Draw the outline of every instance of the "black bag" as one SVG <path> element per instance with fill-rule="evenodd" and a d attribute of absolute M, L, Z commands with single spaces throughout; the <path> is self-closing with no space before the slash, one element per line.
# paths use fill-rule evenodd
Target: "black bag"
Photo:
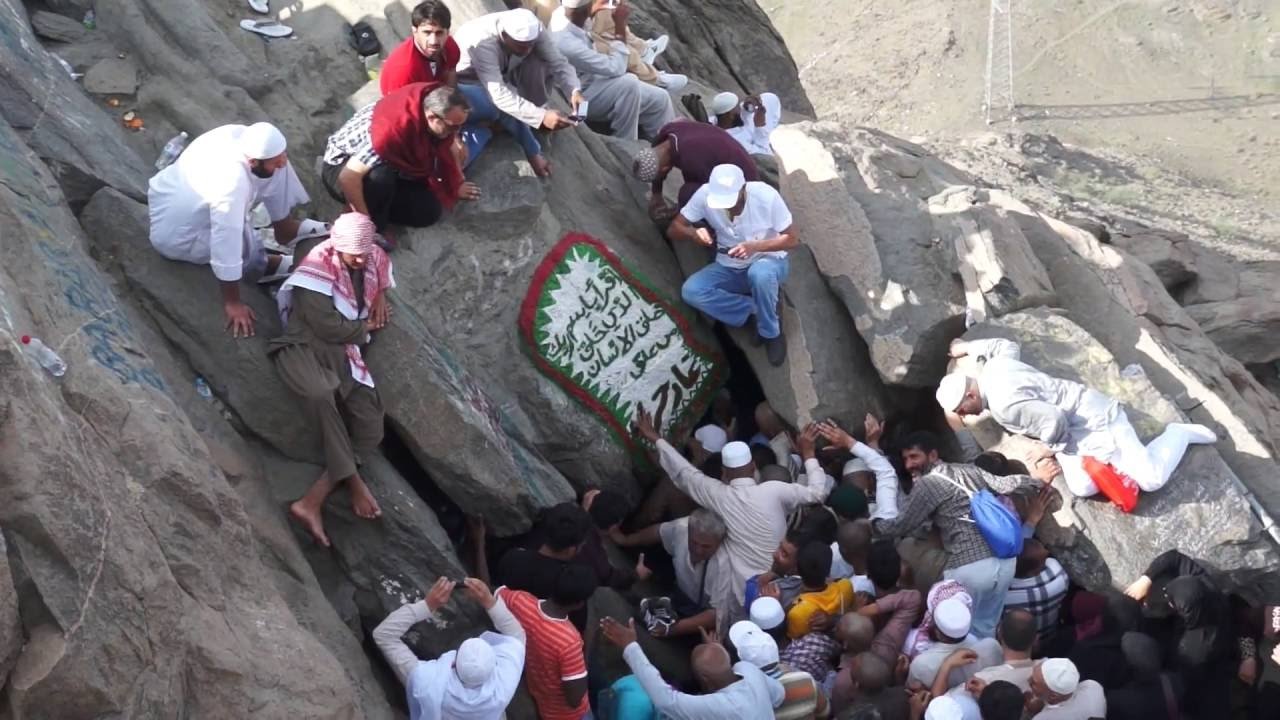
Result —
<path fill-rule="evenodd" d="M 706 109 L 699 94 L 689 93 L 682 96 L 681 103 L 692 119 L 701 122 L 705 123 L 709 121 Z"/>
<path fill-rule="evenodd" d="M 348 26 L 349 35 L 348 41 L 352 48 L 362 57 L 380 54 L 382 48 L 374 29 L 366 22 L 361 21 Z"/>

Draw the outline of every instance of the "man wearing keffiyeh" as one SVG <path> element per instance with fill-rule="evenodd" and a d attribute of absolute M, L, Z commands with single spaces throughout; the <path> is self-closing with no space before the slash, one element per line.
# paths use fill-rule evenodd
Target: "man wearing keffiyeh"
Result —
<path fill-rule="evenodd" d="M 334 222 L 329 236 L 300 241 L 295 251 L 295 269 L 277 296 L 285 332 L 269 345 L 280 375 L 320 423 L 326 458 L 326 469 L 302 498 L 291 504 L 290 511 L 322 546 L 330 545 L 323 528 L 321 509 L 326 498 L 340 483 L 347 483 L 355 515 L 369 520 L 381 516 L 380 508 L 358 471 L 357 454 L 374 450 L 381 442 L 383 431 L 383 408 L 359 348 L 370 340 L 370 332 L 385 327 L 390 312 L 385 294 L 394 284 L 390 259 L 374 242 L 375 226 L 367 215 L 347 212 Z"/>

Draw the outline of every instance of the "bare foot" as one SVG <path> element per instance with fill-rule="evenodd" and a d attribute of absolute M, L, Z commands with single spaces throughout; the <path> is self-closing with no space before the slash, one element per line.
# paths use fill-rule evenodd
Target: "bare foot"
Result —
<path fill-rule="evenodd" d="M 539 154 L 528 158 L 536 176 L 542 178 L 551 176 L 551 164 L 544 155 Z"/>
<path fill-rule="evenodd" d="M 289 510 L 292 517 L 303 524 L 316 541 L 324 547 L 330 547 L 330 542 L 324 531 L 321 516 L 321 509 L 310 509 L 301 499 L 291 504 Z"/>
<path fill-rule="evenodd" d="M 351 477 L 347 482 L 349 491 L 351 495 L 353 512 L 359 517 L 367 519 L 375 519 L 381 516 L 381 510 L 376 500 L 362 479 L 358 474 Z"/>

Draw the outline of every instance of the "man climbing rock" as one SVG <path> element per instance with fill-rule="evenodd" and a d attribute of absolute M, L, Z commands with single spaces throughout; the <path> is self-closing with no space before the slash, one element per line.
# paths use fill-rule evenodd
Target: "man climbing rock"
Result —
<path fill-rule="evenodd" d="M 368 342 L 370 332 L 386 326 L 390 311 L 385 292 L 394 285 L 390 260 L 374 242 L 374 224 L 365 214 L 345 213 L 334 222 L 330 236 L 300 243 L 294 254 L 301 260 L 277 296 L 285 332 L 269 344 L 283 382 L 302 399 L 305 410 L 315 416 L 321 428 L 327 467 L 303 497 L 290 506 L 291 515 L 305 526 L 319 544 L 327 547 L 330 543 L 323 529 L 322 505 L 338 484 L 347 483 L 355 515 L 372 520 L 382 515 L 379 506 L 358 471 L 358 454 L 375 450 L 383 436 L 383 407 L 359 348 Z"/>
<path fill-rule="evenodd" d="M 779 313 L 781 290 L 789 271 L 787 251 L 798 245 L 790 211 L 779 193 L 764 183 L 747 181 L 740 166 L 726 164 L 714 168 L 710 181 L 693 195 L 672 224 L 669 234 L 673 240 L 691 241 L 716 250 L 715 261 L 690 276 L 682 286 L 682 298 L 690 305 L 728 326 L 743 327 L 754 314 L 756 336 L 765 344 L 770 365 L 780 367 L 786 358 L 786 345 Z M 695 223 L 705 223 L 708 227 L 696 227 Z"/>
<path fill-rule="evenodd" d="M 638 180 L 650 184 L 649 215 L 665 231 L 677 212 L 687 204 L 697 190 L 709 181 L 713 170 L 720 165 L 731 164 L 741 169 L 747 182 L 760 180 L 755 163 L 745 149 L 723 130 L 707 124 L 688 120 L 677 120 L 660 129 L 650 148 L 643 149 L 634 156 L 633 174 Z M 672 169 L 679 169 L 683 183 L 677 195 L 678 208 L 668 207 L 663 195 L 663 184 Z"/>
<path fill-rule="evenodd" d="M 474 161 L 492 137 L 494 124 L 509 133 L 521 146 L 538 177 L 548 177 L 552 169 L 533 131 L 537 127 L 552 131 L 573 127 L 573 120 L 556 110 L 546 108 L 548 82 L 568 96 L 575 115 L 584 98 L 577 73 L 560 52 L 533 12 L 524 8 L 481 16 L 462 25 L 454 36 L 461 50 L 458 72 L 459 87 L 472 108 L 463 134 L 468 164 Z"/>
<path fill-rule="evenodd" d="M 276 276 L 288 271 L 288 261 L 282 256 L 268 256 L 248 214 L 259 203 L 263 204 L 271 221 L 277 244 L 288 246 L 297 235 L 300 222 L 290 217 L 292 209 L 311 200 L 286 156 L 286 137 L 268 122 L 251 125 L 223 125 L 198 136 L 175 162 L 151 178 L 149 185 L 150 241 L 159 253 L 168 259 L 208 265 L 220 284 L 227 331 L 235 337 L 252 337 L 256 319 L 252 310 L 240 298 L 240 282 L 243 277 Z"/>
<path fill-rule="evenodd" d="M 978 358 L 981 367 L 976 378 L 956 371 L 943 378 L 935 397 L 945 412 L 961 417 L 976 416 L 988 410 L 994 420 L 1011 433 L 1025 435 L 1040 442 L 1029 462 L 1035 464 L 1056 461 L 1072 494 L 1085 498 L 1099 492 L 1099 487 L 1084 465 L 1087 457 L 1109 465 L 1132 480 L 1141 491 L 1153 492 L 1165 486 L 1190 444 L 1210 444 L 1218 439 L 1210 429 L 1199 424 L 1170 423 L 1161 434 L 1144 447 L 1117 400 L 1075 382 L 1052 377 L 1020 361 L 1020 345 L 1005 339 L 954 341 L 949 354 L 954 358 L 969 356 Z"/>

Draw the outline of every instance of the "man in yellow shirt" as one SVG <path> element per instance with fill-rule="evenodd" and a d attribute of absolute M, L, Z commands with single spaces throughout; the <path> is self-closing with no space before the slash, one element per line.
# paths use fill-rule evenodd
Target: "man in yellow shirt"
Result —
<path fill-rule="evenodd" d="M 809 541 L 800 550 L 797 565 L 802 584 L 801 593 L 787 611 L 787 636 L 795 640 L 811 632 L 810 622 L 816 613 L 822 612 L 830 619 L 838 618 L 847 611 L 856 609 L 855 594 L 850 579 L 828 580 L 832 559 L 832 552 L 830 546 L 819 541 Z"/>

